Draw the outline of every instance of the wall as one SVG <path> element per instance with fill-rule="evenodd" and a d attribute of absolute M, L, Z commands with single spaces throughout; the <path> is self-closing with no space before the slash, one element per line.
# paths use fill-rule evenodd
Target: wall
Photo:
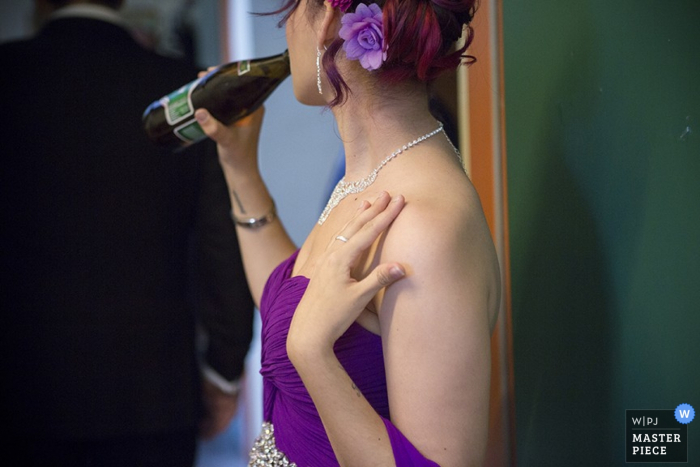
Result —
<path fill-rule="evenodd" d="M 32 0 L 7 0 L 0 3 L 0 42 L 3 42 L 20 38 L 25 37 L 32 28 Z"/>
<path fill-rule="evenodd" d="M 696 49 L 700 41 L 700 3 L 696 0 L 631 0 L 570 2 L 558 0 L 503 0 L 505 85 L 511 254 L 518 465 L 524 466 L 569 465 L 624 465 L 625 409 L 672 409 L 683 402 L 700 407 L 700 338 L 700 134 L 700 57 Z M 700 429 L 689 427 L 691 463 L 700 460 Z"/>

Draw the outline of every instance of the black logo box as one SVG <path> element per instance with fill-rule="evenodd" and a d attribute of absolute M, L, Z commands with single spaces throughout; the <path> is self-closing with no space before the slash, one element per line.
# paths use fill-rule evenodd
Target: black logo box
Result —
<path fill-rule="evenodd" d="M 659 463 L 688 463 L 688 449 L 687 424 L 682 424 L 677 421 L 674 414 L 674 410 L 626 410 L 626 463 L 648 463 L 652 462 Z"/>

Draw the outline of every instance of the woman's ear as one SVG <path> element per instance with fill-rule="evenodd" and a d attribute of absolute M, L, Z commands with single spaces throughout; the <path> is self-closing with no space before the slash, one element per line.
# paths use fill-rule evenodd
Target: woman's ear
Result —
<path fill-rule="evenodd" d="M 319 49 L 321 49 L 336 38 L 340 27 L 340 16 L 337 9 L 336 9 L 326 0 L 324 3 L 324 9 L 323 16 L 318 32 L 317 40 Z"/>

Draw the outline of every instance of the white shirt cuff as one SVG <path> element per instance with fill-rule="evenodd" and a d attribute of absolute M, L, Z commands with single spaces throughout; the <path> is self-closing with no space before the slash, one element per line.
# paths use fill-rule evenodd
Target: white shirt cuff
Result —
<path fill-rule="evenodd" d="M 202 364 L 202 370 L 203 376 L 210 382 L 223 392 L 229 395 L 236 395 L 240 392 L 241 386 L 240 378 L 233 381 L 229 381 L 224 378 L 212 368 L 205 364 Z"/>

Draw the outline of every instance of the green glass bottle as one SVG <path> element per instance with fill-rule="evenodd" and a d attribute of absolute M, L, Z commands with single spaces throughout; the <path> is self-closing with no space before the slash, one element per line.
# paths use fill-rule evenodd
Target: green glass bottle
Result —
<path fill-rule="evenodd" d="M 151 140 L 160 146 L 183 147 L 204 139 L 206 136 L 194 117 L 195 109 L 204 108 L 224 124 L 229 124 L 247 116 L 259 108 L 269 96 L 290 74 L 290 65 L 288 51 L 281 54 L 264 58 L 228 63 L 215 68 L 202 77 L 155 101 L 146 109 L 143 115 L 144 129 Z"/>

